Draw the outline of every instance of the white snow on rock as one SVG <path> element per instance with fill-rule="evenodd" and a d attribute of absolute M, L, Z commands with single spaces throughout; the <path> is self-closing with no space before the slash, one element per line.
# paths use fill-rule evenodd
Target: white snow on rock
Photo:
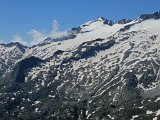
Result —
<path fill-rule="evenodd" d="M 156 112 L 156 116 L 160 115 L 160 109 Z"/>
<path fill-rule="evenodd" d="M 130 120 L 134 120 L 134 118 L 136 118 L 140 115 L 136 115 L 132 116 L 132 119 Z"/>
<path fill-rule="evenodd" d="M 148 110 L 147 109 L 146 114 L 153 114 L 153 112 Z"/>
<path fill-rule="evenodd" d="M 158 117 L 154 117 L 153 120 L 158 120 Z"/>

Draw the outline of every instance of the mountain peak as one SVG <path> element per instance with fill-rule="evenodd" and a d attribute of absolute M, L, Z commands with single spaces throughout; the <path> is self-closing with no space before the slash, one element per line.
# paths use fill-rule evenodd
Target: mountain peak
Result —
<path fill-rule="evenodd" d="M 98 20 L 101 21 L 105 21 L 107 20 L 103 17 L 99 17 Z"/>
<path fill-rule="evenodd" d="M 108 20 L 107 19 L 103 17 L 100 17 L 95 21 L 99 21 L 104 23 L 102 24 L 107 24 L 111 26 L 115 23 L 112 22 L 114 21 Z"/>
<path fill-rule="evenodd" d="M 26 48 L 27 48 L 27 47 L 18 42 L 9 42 L 11 43 L 4 44 L 4 43 L 0 45 L 3 45 L 7 47 L 17 46 L 21 47 L 19 46 Z"/>
<path fill-rule="evenodd" d="M 82 23 L 82 27 L 89 26 L 92 24 L 99 22 L 100 23 L 105 24 L 109 24 L 107 25 L 112 26 L 114 23 L 110 20 L 108 20 L 103 17 L 99 17 L 98 19 L 89 21 L 83 24 Z"/>
<path fill-rule="evenodd" d="M 11 42 L 7 44 L 0 44 L 1 45 L 7 47 L 12 47 L 16 46 L 18 48 L 24 53 L 26 48 L 27 48 L 27 47 L 18 42 Z"/>

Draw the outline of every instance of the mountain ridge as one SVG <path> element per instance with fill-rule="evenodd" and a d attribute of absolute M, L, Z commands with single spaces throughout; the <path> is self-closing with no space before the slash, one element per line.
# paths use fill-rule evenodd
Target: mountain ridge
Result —
<path fill-rule="evenodd" d="M 132 19 L 124 19 L 124 18 L 117 21 L 118 22 L 114 22 L 111 20 L 109 20 L 103 17 L 99 17 L 98 19 L 89 21 L 81 25 L 82 27 L 91 22 L 91 23 L 94 22 L 99 21 L 105 23 L 103 24 L 107 24 L 111 26 L 115 24 L 125 24 L 130 22 L 134 20 L 130 20 Z M 149 19 L 160 19 L 160 11 L 157 11 L 151 14 L 142 14 L 137 18 L 135 20 L 142 21 Z M 80 26 L 78 27 L 74 27 L 72 28 L 67 32 L 78 31 L 76 30 L 80 31 L 81 27 Z M 63 38 L 58 38 L 54 40 L 53 41 L 53 42 L 57 42 L 59 41 L 68 39 L 69 38 L 64 38 L 62 37 L 66 37 L 64 36 L 61 37 Z M 9 43 L 0 43 L 0 45 L 8 45 L 16 43 L 15 44 L 20 43 L 18 42 L 11 42 Z M 49 38 L 50 40 L 53 38 L 49 37 L 47 38 L 43 41 L 47 41 Z M 73 38 L 71 37 L 72 40 L 74 38 L 74 36 L 73 34 Z M 37 45 L 34 45 L 30 47 L 36 46 Z M 25 47 L 26 47 L 28 46 L 22 45 Z M 37 46 L 39 44 L 38 42 Z M 72 33 L 70 34 L 72 35 Z M 59 39 L 61 40 L 58 40 Z M 43 42 L 42 43 L 43 45 Z"/>

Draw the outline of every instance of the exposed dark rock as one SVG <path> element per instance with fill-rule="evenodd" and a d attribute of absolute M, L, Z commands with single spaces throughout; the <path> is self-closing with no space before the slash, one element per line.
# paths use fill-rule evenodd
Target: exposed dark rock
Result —
<path fill-rule="evenodd" d="M 65 51 L 59 50 L 56 51 L 56 53 L 55 51 L 53 56 L 56 56 L 61 54 Z"/>
<path fill-rule="evenodd" d="M 11 74 L 11 77 L 16 81 L 14 82 L 23 83 L 25 80 L 25 72 L 27 69 L 31 69 L 32 67 L 36 66 L 40 63 L 43 62 L 41 59 L 37 58 L 32 56 L 32 57 L 27 58 L 19 62 L 13 70 Z"/>
<path fill-rule="evenodd" d="M 131 24 L 124 26 L 124 28 L 121 28 L 119 31 L 123 32 L 130 29 L 133 25 L 134 25 L 136 24 Z"/>
<path fill-rule="evenodd" d="M 62 63 L 65 63 L 73 61 L 77 61 L 81 59 L 87 59 L 96 55 L 97 53 L 97 52 L 105 50 L 110 48 L 116 43 L 115 40 L 111 40 L 105 43 L 99 44 L 98 44 L 94 46 L 83 46 L 85 44 L 87 43 L 83 43 L 81 44 L 83 45 L 81 45 L 76 49 L 78 50 L 74 52 L 72 57 L 65 59 L 64 59 Z M 100 41 L 104 39 L 95 39 L 97 40 L 93 40 L 93 42 L 96 41 Z M 85 48 L 86 50 L 85 51 L 81 51 L 82 47 L 83 49 Z M 86 42 L 88 43 L 87 44 L 91 44 L 90 42 Z M 74 56 L 79 55 L 76 57 Z"/>
<path fill-rule="evenodd" d="M 81 29 L 81 27 L 75 27 L 70 30 L 75 33 L 79 33 Z"/>
<path fill-rule="evenodd" d="M 158 11 L 152 14 L 143 14 L 139 17 L 141 20 L 154 19 L 160 19 L 160 11 Z"/>
<path fill-rule="evenodd" d="M 103 17 L 100 17 L 97 19 L 105 24 L 107 24 L 111 26 L 114 24 L 111 20 L 108 20 Z"/>
<path fill-rule="evenodd" d="M 126 80 L 126 83 L 129 88 L 132 87 L 137 87 L 138 83 L 138 82 L 137 78 L 133 72 L 128 72 L 124 75 L 124 79 Z"/>
<path fill-rule="evenodd" d="M 131 22 L 133 20 L 127 19 L 124 19 L 120 20 L 116 23 L 121 24 L 125 24 Z"/>

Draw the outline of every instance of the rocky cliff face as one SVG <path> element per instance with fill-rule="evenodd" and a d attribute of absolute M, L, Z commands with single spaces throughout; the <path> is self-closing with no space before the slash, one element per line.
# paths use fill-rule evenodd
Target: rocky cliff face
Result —
<path fill-rule="evenodd" d="M 116 23 L 100 18 L 94 21 L 90 21 L 77 28 L 72 29 L 72 31 L 76 31 L 73 38 L 62 39 L 54 41 L 50 37 L 49 42 L 44 41 L 44 44 L 40 44 L 29 48 L 23 46 L 18 43 L 9 45 L 0 44 L 0 73 L 0 119 L 11 119 L 15 120 L 22 119 L 30 120 L 37 119 L 47 120 L 51 119 L 56 120 L 135 120 L 156 120 L 160 119 L 160 91 L 159 87 L 160 75 L 160 26 L 159 12 L 155 13 L 144 16 L 144 14 L 135 20 L 121 20 L 121 22 Z"/>

